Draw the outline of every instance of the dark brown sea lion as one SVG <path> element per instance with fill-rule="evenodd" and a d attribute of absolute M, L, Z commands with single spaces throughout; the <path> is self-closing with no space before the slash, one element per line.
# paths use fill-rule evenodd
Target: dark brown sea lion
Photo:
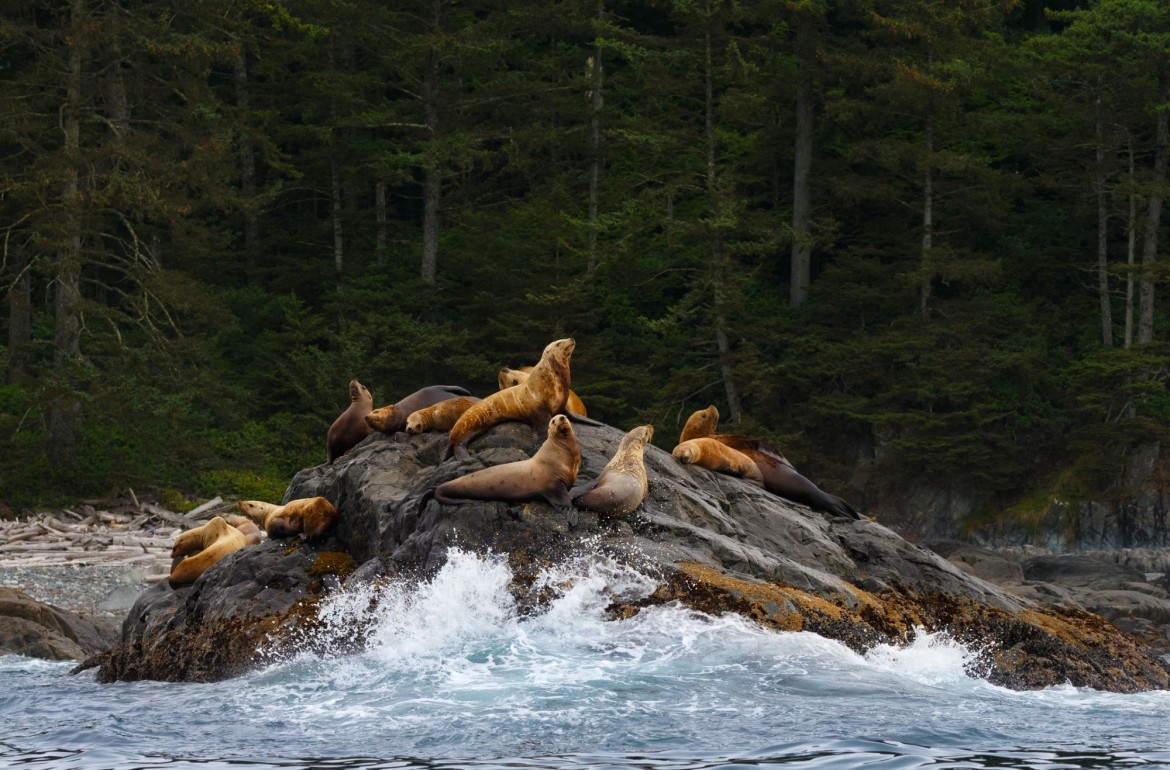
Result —
<path fill-rule="evenodd" d="M 489 467 L 446 482 L 435 488 L 433 498 L 442 504 L 455 504 L 471 500 L 527 501 L 540 498 L 559 508 L 570 508 L 571 502 L 568 494 L 576 479 L 580 464 L 580 447 L 570 422 L 565 415 L 556 415 L 548 422 L 546 439 L 534 456 L 526 460 Z"/>
<path fill-rule="evenodd" d="M 260 543 L 260 533 L 256 525 L 242 517 L 232 516 L 227 519 L 217 516 L 201 526 L 184 531 L 177 536 L 172 547 L 172 567 L 168 580 L 172 588 L 191 584 L 211 566 L 227 555 L 248 545 Z"/>
<path fill-rule="evenodd" d="M 285 538 L 300 534 L 302 539 L 311 540 L 320 537 L 337 519 L 337 510 L 329 500 L 323 497 L 314 497 L 295 500 L 283 505 L 278 505 L 256 500 L 241 501 L 238 505 L 243 513 L 264 528 L 270 538 Z"/>
<path fill-rule="evenodd" d="M 825 492 L 797 471 L 790 461 L 777 449 L 766 441 L 753 437 L 738 435 L 716 434 L 720 414 L 714 405 L 691 414 L 680 436 L 680 442 L 699 437 L 712 438 L 750 457 L 758 466 L 763 476 L 765 489 L 780 497 L 807 505 L 815 510 L 827 512 L 835 515 L 857 519 L 863 518 L 848 502 L 837 496 Z"/>
<path fill-rule="evenodd" d="M 426 431 L 449 431 L 461 415 L 474 404 L 482 400 L 472 396 L 463 396 L 446 400 L 425 408 L 414 411 L 407 420 L 405 427 L 406 433 L 417 434 Z"/>
<path fill-rule="evenodd" d="M 644 448 L 653 436 L 653 425 L 642 425 L 628 432 L 623 438 L 617 451 L 596 479 L 588 484 L 573 490 L 571 496 L 575 505 L 598 513 L 615 516 L 627 516 L 640 505 L 648 490 L 648 480 L 644 464 Z"/>
<path fill-rule="evenodd" d="M 330 463 L 350 450 L 372 432 L 364 419 L 373 409 L 372 394 L 361 383 L 354 379 L 349 382 L 350 405 L 331 425 L 327 434 L 327 448 L 328 462 Z"/>
<path fill-rule="evenodd" d="M 743 478 L 764 487 L 763 477 L 759 468 L 753 460 L 743 453 L 731 448 L 712 438 L 702 437 L 688 440 L 677 445 L 672 451 L 672 455 L 681 462 L 700 466 L 716 472 Z"/>
<path fill-rule="evenodd" d="M 394 404 L 382 407 L 372 411 L 364 418 L 368 427 L 386 434 L 393 434 L 404 429 L 410 415 L 416 411 L 461 396 L 470 396 L 469 391 L 459 386 L 436 385 L 423 388 L 403 398 Z"/>
<path fill-rule="evenodd" d="M 499 389 L 502 390 L 525 382 L 534 367 L 530 366 L 524 366 L 519 369 L 503 368 L 498 372 L 498 381 Z M 578 395 L 570 388 L 565 407 L 566 412 L 581 416 L 587 416 L 586 407 Z"/>
<path fill-rule="evenodd" d="M 538 439 L 543 440 L 551 417 L 563 411 L 569 389 L 570 378 L 570 358 L 576 344 L 573 339 L 567 338 L 552 342 L 544 349 L 542 357 L 525 382 L 490 395 L 470 407 L 451 428 L 448 445 L 443 456 L 444 461 L 453 456 L 460 460 L 468 457 L 467 443 L 495 425 L 507 421 L 521 421 L 529 423 L 537 433 Z"/>

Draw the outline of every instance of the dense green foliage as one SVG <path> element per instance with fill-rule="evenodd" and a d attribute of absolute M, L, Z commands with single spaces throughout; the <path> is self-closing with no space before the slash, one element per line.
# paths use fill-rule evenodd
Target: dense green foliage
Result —
<path fill-rule="evenodd" d="M 745 431 L 773 437 L 811 477 L 865 505 L 908 480 L 954 484 L 1012 500 L 1049 485 L 1089 495 L 1115 484 L 1126 446 L 1166 435 L 1167 317 L 1160 262 L 1141 258 L 1151 237 L 1156 257 L 1165 171 L 1157 125 L 1170 79 L 1170 13 L 1159 0 L 761 0 L 757 1 L 307 0 L 296 2 L 41 0 L 0 9 L 0 278 L 6 315 L 0 318 L 0 501 L 19 506 L 128 486 L 275 497 L 293 470 L 324 460 L 324 436 L 356 376 L 385 404 L 427 384 L 451 383 L 488 393 L 499 367 L 533 363 L 548 340 L 574 335 L 573 383 L 595 417 L 623 428 L 650 421 L 667 448 L 690 412 L 714 402 Z M 813 80 L 810 229 L 793 226 L 797 83 Z M 812 244 L 808 299 L 793 307 L 789 291 L 793 238 Z M 1153 329 L 1143 338 L 1138 317 L 1148 303 Z"/>

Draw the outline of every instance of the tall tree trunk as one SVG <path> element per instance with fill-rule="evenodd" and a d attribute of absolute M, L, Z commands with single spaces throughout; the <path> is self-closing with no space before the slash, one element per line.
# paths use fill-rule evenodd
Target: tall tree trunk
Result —
<path fill-rule="evenodd" d="M 1158 236 L 1163 203 L 1162 188 L 1165 184 L 1167 175 L 1167 143 L 1170 130 L 1170 118 L 1166 110 L 1159 110 L 1157 117 L 1156 140 L 1153 181 L 1153 191 L 1150 195 L 1145 227 L 1142 261 L 1143 266 L 1140 287 L 1140 308 L 1137 338 L 1137 344 L 1152 342 L 1156 277 L 1154 267 L 1157 257 Z M 1165 104 L 1167 96 L 1166 78 L 1163 74 L 1160 78 L 1158 104 Z"/>
<path fill-rule="evenodd" d="M 24 371 L 27 358 L 26 346 L 31 342 L 32 316 L 31 276 L 29 264 L 23 260 L 18 260 L 15 266 L 18 272 L 17 277 L 10 287 L 7 298 L 9 307 L 8 324 L 9 376 Z"/>
<path fill-rule="evenodd" d="M 385 267 L 388 235 L 387 226 L 386 185 L 384 181 L 378 180 L 375 184 L 376 245 L 376 265 L 380 269 Z"/>
<path fill-rule="evenodd" d="M 710 217 L 712 221 L 709 242 L 711 263 L 714 274 L 714 316 L 717 348 L 721 374 L 729 408 L 729 423 L 739 423 L 741 415 L 740 400 L 730 361 L 730 345 L 727 318 L 727 305 L 725 285 L 728 279 L 722 243 L 719 218 L 720 206 L 717 184 L 715 150 L 712 42 L 709 28 L 704 34 L 705 54 L 705 132 L 706 154 L 706 182 Z"/>
<path fill-rule="evenodd" d="M 243 242 L 246 273 L 250 276 L 255 272 L 258 243 L 258 217 L 256 211 L 256 199 L 257 191 L 255 150 L 250 137 L 245 130 L 240 130 L 237 136 L 237 151 L 244 219 Z M 247 121 L 250 101 L 249 75 L 246 49 L 241 41 L 235 50 L 234 76 L 236 104 L 240 112 L 242 121 Z"/>
<path fill-rule="evenodd" d="M 440 225 L 441 186 L 442 182 L 437 153 L 432 150 L 428 155 L 424 186 L 423 249 L 421 268 L 421 278 L 425 283 L 435 284 L 437 275 L 438 233 Z M 437 50 L 433 46 L 428 54 L 423 86 L 424 116 L 432 148 L 438 140 L 438 104 L 439 59 Z M 432 32 L 436 37 L 439 33 L 441 22 L 441 0 L 432 0 Z"/>
<path fill-rule="evenodd" d="M 1098 76 L 1096 91 L 1095 110 L 1096 157 L 1095 180 L 1097 203 L 1097 222 L 1098 234 L 1097 252 L 1099 295 L 1102 329 L 1102 341 L 1105 348 L 1113 347 L 1113 331 L 1112 306 L 1109 287 L 1107 246 L 1108 242 L 1108 218 L 1105 159 L 1106 155 L 1105 148 L 1102 84 L 1101 76 Z"/>
<path fill-rule="evenodd" d="M 1133 344 L 1133 334 L 1135 282 L 1134 278 L 1137 228 L 1137 206 L 1138 196 L 1131 191 L 1129 197 L 1126 286 L 1125 313 L 1124 347 L 1128 349 Z M 1132 188 L 1134 182 L 1136 166 L 1132 137 L 1127 130 L 1128 162 L 1129 181 Z"/>
<path fill-rule="evenodd" d="M 330 165 L 331 175 L 331 215 L 333 235 L 333 250 L 336 286 L 340 291 L 343 282 L 344 254 L 344 236 L 342 210 L 342 189 L 340 168 L 336 159 L 331 159 Z"/>
<path fill-rule="evenodd" d="M 591 71 L 591 116 L 590 125 L 591 163 L 589 183 L 588 222 L 588 268 L 591 272 L 597 266 L 598 214 L 598 194 L 601 160 L 600 146 L 601 140 L 600 119 L 603 102 L 602 90 L 603 82 L 602 50 L 600 45 L 601 35 L 601 26 L 604 20 L 604 0 L 598 0 L 596 9 L 598 27 Z"/>
<path fill-rule="evenodd" d="M 811 193 L 810 180 L 813 145 L 814 93 L 810 59 L 808 51 L 811 36 L 809 19 L 798 13 L 796 24 L 797 65 L 800 69 L 796 92 L 796 112 L 793 189 L 793 242 L 791 252 L 790 291 L 790 304 L 794 307 L 800 306 L 805 300 L 811 280 L 811 234 L 810 229 Z"/>
<path fill-rule="evenodd" d="M 936 271 L 933 252 L 933 165 L 935 117 L 932 105 L 927 117 L 926 132 L 926 158 L 923 184 L 922 251 L 920 295 L 920 313 L 925 318 L 929 318 L 929 302 L 931 298 L 933 281 Z"/>
<path fill-rule="evenodd" d="M 63 241 L 57 256 L 54 281 L 54 369 L 62 391 L 53 398 L 49 412 L 49 440 L 48 453 L 51 466 L 57 471 L 68 471 L 77 466 L 77 442 L 81 427 L 81 400 L 70 386 L 70 371 L 80 356 L 80 312 L 81 234 L 79 205 L 80 159 L 80 117 L 82 85 L 82 57 L 84 41 L 83 0 L 72 0 L 70 31 L 68 38 L 69 54 L 66 78 L 66 103 L 62 109 L 63 147 L 66 164 L 61 196 Z"/>

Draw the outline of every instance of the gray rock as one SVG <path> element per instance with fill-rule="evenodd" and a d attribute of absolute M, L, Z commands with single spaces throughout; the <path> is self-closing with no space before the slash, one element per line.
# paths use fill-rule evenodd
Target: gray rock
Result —
<path fill-rule="evenodd" d="M 103 650 L 115 643 L 118 637 L 117 623 L 111 619 L 97 617 L 89 618 L 36 601 L 20 590 L 0 587 L 0 654 L 14 654 L 51 660 L 80 660 Z"/>

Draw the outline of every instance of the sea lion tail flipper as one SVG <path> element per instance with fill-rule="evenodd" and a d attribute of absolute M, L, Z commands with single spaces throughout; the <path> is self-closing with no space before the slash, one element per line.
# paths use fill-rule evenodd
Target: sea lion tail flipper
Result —
<path fill-rule="evenodd" d="M 460 386 L 445 385 L 440 387 L 444 390 L 450 393 L 461 396 L 472 396 L 471 392 L 465 388 Z"/>
<path fill-rule="evenodd" d="M 847 501 L 842 498 L 837 497 L 841 510 L 841 515 L 857 520 L 863 519 L 863 516 Z"/>
<path fill-rule="evenodd" d="M 605 423 L 587 417 L 565 409 L 561 412 L 572 422 L 597 427 L 605 427 Z"/>
<path fill-rule="evenodd" d="M 586 494 L 595 488 L 598 482 L 598 479 L 593 479 L 585 484 L 577 486 L 570 491 L 569 495 L 571 502 Z"/>

